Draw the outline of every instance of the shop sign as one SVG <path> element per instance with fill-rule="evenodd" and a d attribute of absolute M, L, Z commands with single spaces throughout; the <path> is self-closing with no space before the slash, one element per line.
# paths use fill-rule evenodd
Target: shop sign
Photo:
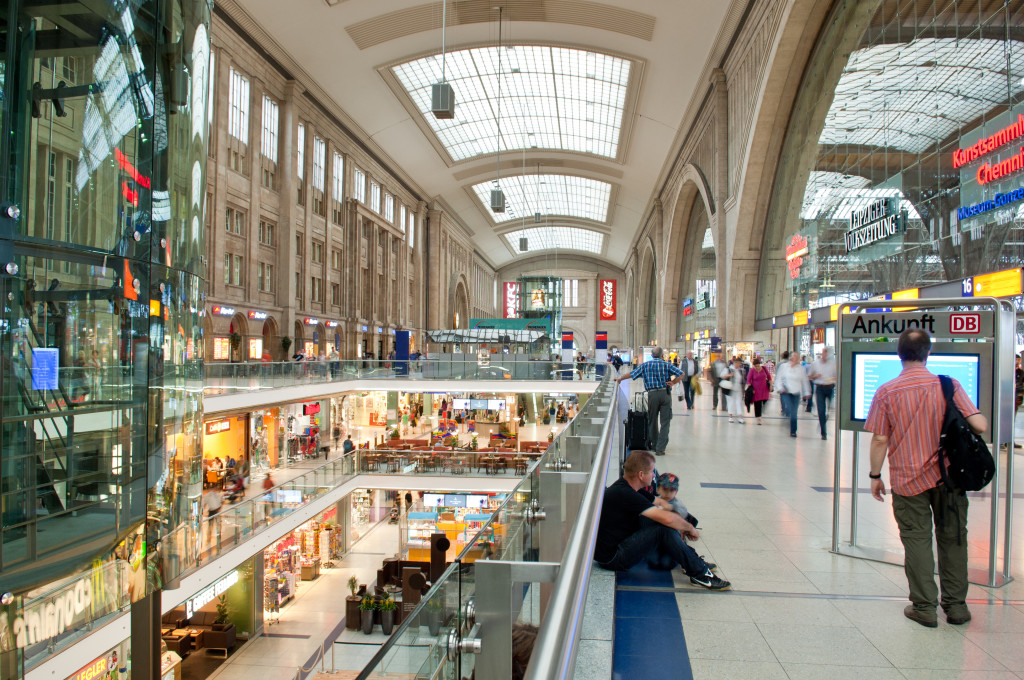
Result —
<path fill-rule="evenodd" d="M 698 279 L 696 283 L 697 298 L 696 305 L 696 311 L 717 306 L 717 280 L 713 279 L 707 280 L 702 280 Z"/>
<path fill-rule="evenodd" d="M 250 310 L 248 313 L 248 318 L 255 320 L 265 320 L 269 317 L 268 313 L 262 311 Z"/>
<path fill-rule="evenodd" d="M 809 248 L 808 239 L 800 234 L 795 234 L 786 248 L 785 257 L 790 278 L 795 279 L 799 277 L 800 273 L 800 268 L 803 263 L 803 257 L 809 253 Z"/>
<path fill-rule="evenodd" d="M 227 337 L 213 337 L 213 360 L 226 360 L 230 358 L 230 339 Z"/>
<path fill-rule="evenodd" d="M 1024 199 L 1024 186 L 1013 191 L 1002 193 L 997 193 L 993 199 L 958 208 L 957 214 L 958 220 L 965 220 L 995 209 L 1004 206 L 1017 202 Z"/>
<path fill-rule="evenodd" d="M 317 318 L 307 317 L 304 319 L 304 323 L 309 326 L 314 326 L 318 325 L 321 321 Z"/>
<path fill-rule="evenodd" d="M 817 344 L 823 344 L 825 341 L 825 328 L 813 328 L 812 331 L 812 343 Z"/>
<path fill-rule="evenodd" d="M 314 415 L 320 413 L 321 407 L 319 402 L 312 402 L 314 403 L 304 404 L 303 407 L 303 415 Z"/>
<path fill-rule="evenodd" d="M 865 208 L 852 214 L 850 220 L 850 229 L 844 237 L 846 248 L 848 253 L 876 242 L 890 237 L 902 231 L 898 208 L 898 201 L 894 198 L 884 198 L 876 201 Z"/>
<path fill-rule="evenodd" d="M 69 680 L 97 680 L 110 669 L 108 658 L 105 656 L 95 660 L 67 679 Z"/>
<path fill-rule="evenodd" d="M 616 320 L 616 280 L 612 279 L 602 279 L 600 282 L 601 297 L 600 306 L 600 320 Z"/>
<path fill-rule="evenodd" d="M 958 149 L 953 152 L 953 168 L 958 168 L 987 154 L 1007 144 L 1024 135 L 1024 115 L 1018 114 L 1017 121 L 1008 126 L 964 149 Z"/>
<path fill-rule="evenodd" d="M 92 611 L 93 602 L 91 580 L 81 579 L 56 596 L 29 608 L 24 609 L 22 615 L 15 618 L 10 628 L 15 640 L 16 647 L 21 648 L 41 643 L 62 634 L 70 628 L 77 628 L 83 623 L 82 618 L 83 612 Z M 0 614 L 0 624 L 6 625 L 6 614 Z"/>
<path fill-rule="evenodd" d="M 977 181 L 980 186 L 1000 179 L 1013 173 L 1021 171 L 1024 167 L 1024 147 L 1021 147 L 1019 153 L 1011 157 L 993 164 L 985 162 L 979 166 L 976 176 Z"/>
<path fill-rule="evenodd" d="M 223 420 L 213 421 L 206 423 L 206 434 L 213 435 L 227 431 L 231 429 L 231 419 L 225 419 Z"/>
<path fill-rule="evenodd" d="M 230 317 L 230 316 L 234 316 L 236 312 L 235 308 L 226 306 L 216 305 L 212 306 L 212 313 L 215 315 Z"/>
<path fill-rule="evenodd" d="M 503 285 L 504 290 L 503 301 L 503 318 L 518 318 L 517 302 L 519 293 L 519 284 L 516 282 L 505 282 Z"/>
<path fill-rule="evenodd" d="M 238 570 L 234 570 L 212 585 L 200 592 L 192 598 L 186 601 L 186 618 L 191 618 L 194 613 L 210 602 L 222 595 L 232 586 L 236 584 L 239 580 Z"/>
<path fill-rule="evenodd" d="M 335 321 L 330 321 L 326 322 L 326 327 L 331 328 L 337 328 L 340 324 L 339 322 Z"/>

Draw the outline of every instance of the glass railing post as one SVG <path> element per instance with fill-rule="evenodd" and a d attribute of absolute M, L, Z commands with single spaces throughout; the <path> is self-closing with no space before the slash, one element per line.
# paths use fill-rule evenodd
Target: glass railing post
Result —
<path fill-rule="evenodd" d="M 486 560 L 475 562 L 477 593 L 475 600 L 476 620 L 480 624 L 479 634 L 482 652 L 476 659 L 474 677 L 478 680 L 506 680 L 509 676 L 509 661 L 512 656 L 512 613 L 513 609 L 512 592 L 512 563 Z"/>

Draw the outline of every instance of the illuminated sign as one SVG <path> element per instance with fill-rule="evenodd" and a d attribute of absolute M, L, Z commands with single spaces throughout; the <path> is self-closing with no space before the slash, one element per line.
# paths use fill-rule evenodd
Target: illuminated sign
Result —
<path fill-rule="evenodd" d="M 994 164 L 987 163 L 983 163 L 978 169 L 976 177 L 978 184 L 983 185 L 1024 169 L 1024 147 L 1021 147 L 1019 153 L 1007 159 L 998 162 Z"/>
<path fill-rule="evenodd" d="M 909 289 L 892 293 L 890 297 L 891 300 L 914 300 L 919 298 L 919 288 L 912 288 L 914 289 Z M 894 312 L 910 311 L 917 308 L 913 307 L 893 307 Z"/>
<path fill-rule="evenodd" d="M 545 294 L 543 289 L 534 289 L 530 291 L 531 297 L 531 307 L 535 309 L 542 309 L 545 305 Z"/>
<path fill-rule="evenodd" d="M 236 311 L 234 308 L 225 306 L 217 305 L 212 306 L 212 313 L 216 315 L 223 316 L 234 316 Z"/>
<path fill-rule="evenodd" d="M 690 341 L 690 335 L 688 332 L 685 336 L 685 340 L 688 341 Z"/>
<path fill-rule="evenodd" d="M 698 279 L 696 282 L 696 311 L 717 306 L 717 280 L 713 279 L 705 280 Z"/>
<path fill-rule="evenodd" d="M 249 359 L 261 359 L 263 354 L 263 338 L 250 338 L 249 343 Z"/>
<path fill-rule="evenodd" d="M 602 279 L 600 282 L 600 320 L 616 320 L 616 280 L 608 279 Z"/>
<path fill-rule="evenodd" d="M 892 236 L 902 231 L 897 199 L 893 198 L 884 198 L 876 201 L 864 209 L 853 213 L 850 219 L 850 229 L 844 237 L 847 253 Z"/>
<path fill-rule="evenodd" d="M 213 337 L 213 360 L 228 360 L 230 357 L 230 341 L 228 337 Z"/>
<path fill-rule="evenodd" d="M 239 575 L 237 570 L 234 570 L 218 581 L 211 586 L 205 589 L 192 598 L 186 601 L 186 618 L 191 618 L 195 612 L 221 595 L 225 593 L 228 589 L 239 581 Z"/>
<path fill-rule="evenodd" d="M 108 660 L 105 656 L 89 664 L 70 677 L 69 680 L 97 680 L 108 671 Z"/>
<path fill-rule="evenodd" d="M 802 311 L 793 313 L 793 322 L 794 326 L 807 325 L 809 320 L 809 311 Z"/>
<path fill-rule="evenodd" d="M 326 322 L 326 327 L 329 328 L 335 328 L 339 327 L 340 323 L 336 321 L 330 321 Z"/>
<path fill-rule="evenodd" d="M 503 295 L 503 318 L 518 318 L 517 305 L 519 290 L 519 284 L 515 282 L 505 282 L 503 285 L 504 294 Z"/>
<path fill-rule="evenodd" d="M 837 321 L 839 317 L 839 310 L 843 303 L 838 303 L 830 306 L 830 321 Z M 849 313 L 851 307 L 847 306 L 843 309 L 844 313 Z"/>
<path fill-rule="evenodd" d="M 227 431 L 231 429 L 231 419 L 226 419 L 222 420 L 212 421 L 206 424 L 206 434 L 213 435 Z"/>
<path fill-rule="evenodd" d="M 958 168 L 987 154 L 1007 144 L 1024 135 L 1024 115 L 1018 114 L 1017 121 L 1003 129 L 987 137 L 980 140 L 966 149 L 958 149 L 953 152 L 953 168 Z"/>
<path fill-rule="evenodd" d="M 252 310 L 248 312 L 248 318 L 256 320 L 264 320 L 268 318 L 268 313 L 261 311 Z"/>
<path fill-rule="evenodd" d="M 995 209 L 1024 199 L 1024 187 L 1009 192 L 1003 193 L 997 193 L 993 199 L 980 202 L 973 205 L 958 208 L 957 213 L 958 220 L 964 220 Z"/>
<path fill-rule="evenodd" d="M 803 257 L 807 255 L 809 251 L 808 242 L 807 238 L 799 234 L 795 234 L 790 243 L 786 248 L 786 253 L 785 257 L 790 278 L 795 279 L 799 277 L 800 272 L 800 268 L 803 263 Z"/>
<path fill-rule="evenodd" d="M 973 276 L 973 295 L 977 297 L 993 297 L 1016 296 L 1022 294 L 1021 267 L 982 275 Z"/>
<path fill-rule="evenodd" d="M 317 318 L 307 317 L 304 320 L 305 325 L 314 326 L 318 325 L 321 321 Z"/>
<path fill-rule="evenodd" d="M 151 299 L 150 304 L 150 315 L 159 317 L 160 313 L 161 305 L 159 300 Z"/>
<path fill-rule="evenodd" d="M 321 407 L 319 402 L 314 402 L 312 403 L 303 405 L 303 415 L 314 415 L 320 413 Z"/>

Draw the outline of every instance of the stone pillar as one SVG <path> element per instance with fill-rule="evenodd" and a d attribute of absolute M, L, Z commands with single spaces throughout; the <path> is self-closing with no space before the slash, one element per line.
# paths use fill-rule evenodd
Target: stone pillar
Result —
<path fill-rule="evenodd" d="M 285 96 L 281 106 L 278 163 L 278 174 L 280 193 L 280 210 L 277 239 L 277 276 L 276 297 L 278 306 L 282 309 L 281 335 L 291 337 L 293 341 L 292 351 L 296 351 L 294 333 L 296 286 L 294 277 L 296 201 L 292 200 L 295 196 L 296 152 L 295 148 L 296 126 L 296 100 L 303 90 L 296 81 L 288 81 L 285 88 Z"/>
<path fill-rule="evenodd" d="M 447 292 L 442 290 L 441 280 L 442 260 L 441 238 L 443 229 L 441 223 L 443 212 L 439 210 L 429 210 L 427 214 L 428 226 L 426 230 L 424 247 L 426 255 L 426 285 L 427 289 L 426 320 L 425 330 L 438 330 L 444 326 L 444 310 Z"/>
<path fill-rule="evenodd" d="M 157 590 L 149 595 L 131 604 L 130 611 L 131 653 L 133 671 L 141 677 L 161 678 L 161 640 L 160 636 L 161 616 L 161 591 Z"/>
<path fill-rule="evenodd" d="M 733 255 L 734 238 L 728 226 L 724 208 L 729 194 L 728 151 L 728 88 L 724 70 L 718 68 L 713 70 L 711 75 L 715 112 L 715 170 L 711 189 L 714 193 L 716 210 L 715 215 L 708 217 L 715 223 L 716 245 L 717 315 L 716 324 L 719 337 L 738 340 L 743 338 L 732 338 L 728 322 L 730 302 L 733 298 L 732 284 L 730 272 Z"/>

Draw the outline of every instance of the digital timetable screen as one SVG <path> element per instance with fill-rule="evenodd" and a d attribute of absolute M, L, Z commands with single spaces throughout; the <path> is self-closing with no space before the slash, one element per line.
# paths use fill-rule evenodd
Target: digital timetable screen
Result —
<path fill-rule="evenodd" d="M 871 403 L 878 388 L 885 383 L 897 377 L 902 370 L 902 364 L 896 353 L 852 352 L 852 362 L 853 391 L 852 400 L 852 420 L 863 421 L 867 418 Z M 979 396 L 981 359 L 979 354 L 932 354 L 927 361 L 927 369 L 937 375 L 948 375 L 959 382 L 975 405 L 980 407 Z"/>

